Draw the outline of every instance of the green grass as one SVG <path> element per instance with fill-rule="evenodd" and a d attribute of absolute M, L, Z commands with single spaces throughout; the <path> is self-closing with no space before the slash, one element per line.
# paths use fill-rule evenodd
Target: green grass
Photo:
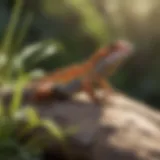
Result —
<path fill-rule="evenodd" d="M 31 75 L 35 76 L 40 69 L 34 68 L 35 64 L 36 63 L 45 59 L 56 53 L 57 50 L 62 47 L 58 43 L 53 40 L 50 40 L 41 42 L 37 42 L 37 44 L 33 44 L 24 48 L 21 47 L 21 45 L 26 36 L 33 19 L 34 15 L 30 12 L 26 12 L 26 19 L 24 19 L 21 29 L 17 34 L 16 31 L 16 27 L 19 22 L 20 15 L 23 9 L 23 0 L 17 0 L 13 9 L 11 18 L 1 45 L 0 52 L 0 86 L 10 84 L 14 89 L 13 98 L 10 104 L 9 109 L 6 114 L 5 106 L 0 102 L 0 159 L 6 159 L 8 160 L 13 159 L 17 160 L 19 159 L 23 160 L 40 159 L 41 152 L 47 145 L 52 140 L 57 140 L 62 146 L 66 151 L 66 146 L 65 133 L 57 124 L 52 121 L 48 119 L 44 119 L 39 116 L 37 111 L 35 110 L 34 106 L 30 106 L 22 107 L 21 104 L 22 91 L 26 83 L 32 78 Z M 44 129 L 48 135 L 42 135 L 40 133 L 37 135 L 32 135 L 25 143 L 21 143 L 20 139 L 24 137 L 38 127 L 40 127 Z M 29 73 L 25 73 L 25 66 L 28 62 L 28 59 L 34 69 Z M 34 61 L 30 60 L 37 56 L 38 53 L 38 58 Z M 12 38 L 16 35 L 16 40 Z M 16 78 L 12 76 L 14 74 L 16 74 Z M 47 136 L 50 135 L 50 140 Z M 22 128 L 22 123 L 24 123 Z"/>
<path fill-rule="evenodd" d="M 4 110 L 5 106 L 4 107 L 2 103 L 0 106 L 0 160 L 2 158 L 1 157 L 10 156 L 10 154 L 6 154 L 7 151 L 4 154 L 2 148 L 6 148 L 9 152 L 14 152 L 14 158 L 19 159 L 15 157 L 21 157 L 21 159 L 28 159 L 27 156 L 31 159 L 35 159 L 35 155 L 40 156 L 41 151 L 49 144 L 52 139 L 54 143 L 54 140 L 58 141 L 65 151 L 66 150 L 66 146 L 65 133 L 57 124 L 52 121 L 48 119 L 44 119 L 39 116 L 37 111 L 35 110 L 33 106 L 27 106 L 23 108 L 22 108 L 20 104 L 21 100 L 21 92 L 25 83 L 24 84 L 24 79 L 20 78 L 17 80 L 16 89 L 13 98 L 9 107 L 9 113 L 8 111 L 6 115 L 6 110 Z M 35 135 L 33 133 L 31 137 L 24 143 L 20 143 L 19 140 L 24 137 L 29 133 L 30 133 L 35 129 L 40 127 L 43 128 L 46 132 L 46 134 L 41 134 L 39 133 Z M 21 127 L 22 122 L 23 123 L 23 127 Z M 31 158 L 32 156 L 34 154 L 33 158 Z M 14 134 L 17 133 L 19 134 Z"/>

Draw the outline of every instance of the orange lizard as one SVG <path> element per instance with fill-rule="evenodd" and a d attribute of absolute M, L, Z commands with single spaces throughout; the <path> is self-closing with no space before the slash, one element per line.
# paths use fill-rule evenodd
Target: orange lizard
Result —
<path fill-rule="evenodd" d="M 67 67 L 58 69 L 54 72 L 42 78 L 35 82 L 35 86 L 31 83 L 30 87 L 34 86 L 33 96 L 32 98 L 37 101 L 45 100 L 54 98 L 55 95 L 59 93 L 63 95 L 72 95 L 77 92 L 80 91 L 85 91 L 91 98 L 93 100 L 96 102 L 102 101 L 96 96 L 94 89 L 95 84 L 100 88 L 106 89 L 107 93 L 114 91 L 113 90 L 113 89 L 109 83 L 104 77 L 108 78 L 113 75 L 113 74 L 119 66 L 132 52 L 133 47 L 130 42 L 123 40 L 119 40 L 115 42 L 96 51 L 86 62 L 79 64 L 72 65 Z"/>

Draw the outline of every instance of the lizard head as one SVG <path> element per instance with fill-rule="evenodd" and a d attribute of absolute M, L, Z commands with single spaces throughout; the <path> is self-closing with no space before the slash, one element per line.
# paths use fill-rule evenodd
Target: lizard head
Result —
<path fill-rule="evenodd" d="M 118 56 L 119 54 L 119 59 L 121 57 L 125 58 L 123 57 L 127 57 L 133 53 L 133 46 L 129 41 L 123 40 L 117 40 L 117 41 L 111 44 L 110 45 L 110 55 L 117 55 Z"/>
<path fill-rule="evenodd" d="M 125 59 L 123 58 L 127 57 L 133 53 L 133 45 L 129 42 L 125 40 L 118 40 L 112 43 L 108 46 L 103 47 L 96 51 L 95 54 L 93 54 L 91 58 L 91 63 L 92 61 L 94 65 L 95 64 L 99 61 L 104 60 L 111 61 L 115 61 L 116 63 L 116 60 L 121 59 Z"/>
<path fill-rule="evenodd" d="M 99 64 L 98 62 L 96 66 L 96 71 L 99 72 L 103 72 L 107 67 L 108 69 L 111 68 L 111 69 L 114 68 L 116 66 L 117 66 L 122 63 L 122 61 L 126 59 L 128 57 L 133 53 L 133 46 L 130 42 L 123 40 L 117 40 L 117 41 L 109 45 L 108 49 L 106 50 L 105 51 L 107 52 L 104 52 L 105 47 L 102 52 L 103 54 L 104 55 L 100 57 L 103 57 L 99 60 Z"/>
<path fill-rule="evenodd" d="M 109 49 L 109 53 L 106 57 L 105 59 L 106 63 L 111 64 L 117 61 L 122 60 L 126 58 L 132 54 L 133 52 L 133 46 L 130 42 L 123 40 L 117 40 L 117 41 L 111 44 L 110 45 Z"/>

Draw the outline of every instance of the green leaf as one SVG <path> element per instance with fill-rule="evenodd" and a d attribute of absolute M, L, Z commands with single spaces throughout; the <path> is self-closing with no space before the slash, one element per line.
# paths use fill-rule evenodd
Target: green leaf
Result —
<path fill-rule="evenodd" d="M 64 135 L 62 131 L 58 126 L 59 125 L 55 125 L 57 124 L 53 122 L 53 121 L 45 119 L 46 120 L 41 120 L 41 126 L 42 126 L 47 129 L 48 132 L 54 137 L 55 137 L 61 141 L 65 140 L 64 139 Z"/>
<path fill-rule="evenodd" d="M 79 130 L 79 127 L 77 126 L 78 127 L 74 126 L 72 127 L 70 127 L 64 130 L 65 135 L 70 135 L 68 136 L 76 134 Z"/>
<path fill-rule="evenodd" d="M 23 136 L 32 129 L 35 128 L 40 125 L 40 118 L 38 114 L 34 108 L 33 107 L 29 107 L 29 106 L 27 107 L 21 111 L 25 117 L 26 123 L 27 123 L 24 127 L 20 132 L 19 136 Z"/>
<path fill-rule="evenodd" d="M 16 26 L 19 20 L 20 15 L 21 15 L 23 4 L 23 0 L 16 0 L 11 16 L 11 18 L 9 22 L 8 28 L 6 29 L 6 33 L 4 38 L 2 47 L 2 51 L 8 53 L 9 49 L 11 48 L 11 44 L 13 39 L 13 34 L 14 36 Z"/>
<path fill-rule="evenodd" d="M 15 94 L 14 92 L 13 97 L 10 107 L 10 115 L 11 117 L 14 116 L 14 115 L 19 108 L 20 106 L 22 94 L 22 91 L 24 87 L 28 80 L 28 77 L 22 74 L 22 75 L 19 76 L 19 79 L 18 79 L 16 84 L 14 88 L 15 88 Z"/>
<path fill-rule="evenodd" d="M 23 0 L 16 0 L 15 5 L 14 5 L 10 20 L 8 25 L 6 29 L 6 31 L 4 35 L 5 35 L 1 45 L 2 46 L 1 50 L 1 54 L 5 54 L 7 58 L 7 62 L 6 62 L 5 66 L 4 66 L 0 69 L 4 71 L 1 74 L 1 75 L 3 78 L 4 79 L 9 79 L 12 68 L 12 62 L 13 54 L 11 54 L 12 50 L 13 37 L 14 37 L 16 26 L 18 24 L 19 18 L 21 14 L 23 6 Z"/>
<path fill-rule="evenodd" d="M 28 12 L 23 20 L 23 23 L 21 28 L 19 32 L 16 40 L 13 46 L 14 49 L 11 49 L 15 51 L 19 49 L 21 45 L 24 40 L 24 37 L 25 39 L 27 32 L 28 34 L 28 29 L 29 29 L 33 19 L 33 13 L 32 12 Z"/>
<path fill-rule="evenodd" d="M 29 107 L 29 106 L 24 109 L 25 114 L 27 117 L 27 121 L 30 126 L 37 126 L 39 124 L 40 120 L 40 118 L 38 114 L 34 108 L 33 107 Z"/>

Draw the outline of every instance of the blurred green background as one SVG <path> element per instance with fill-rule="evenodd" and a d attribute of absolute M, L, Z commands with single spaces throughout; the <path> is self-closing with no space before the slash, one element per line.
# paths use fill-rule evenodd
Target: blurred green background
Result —
<path fill-rule="evenodd" d="M 110 80 L 114 86 L 131 96 L 141 100 L 159 109 L 160 103 L 160 19 L 159 0 L 136 0 L 132 1 L 122 0 L 0 0 L 0 87 L 9 84 L 14 85 L 16 80 L 16 88 L 17 91 L 10 106 L 11 111 L 8 117 L 5 116 L 4 108 L 0 103 L 0 159 L 22 159 L 26 160 L 37 159 L 46 159 L 41 156 L 44 148 L 50 140 L 49 136 L 41 135 L 37 134 L 24 144 L 19 139 L 25 135 L 25 131 L 31 131 L 40 125 L 47 129 L 47 132 L 61 142 L 62 146 L 65 144 L 64 137 L 65 132 L 61 130 L 58 126 L 49 120 L 42 120 L 32 107 L 25 110 L 20 108 L 20 89 L 25 80 L 29 77 L 33 78 L 38 76 L 42 76 L 48 72 L 53 71 L 57 68 L 65 66 L 70 64 L 82 62 L 98 48 L 116 39 L 126 39 L 132 42 L 135 46 L 135 53 Z M 21 134 L 17 136 L 17 126 L 22 125 L 21 123 L 25 117 L 27 124 L 23 126 Z M 22 76 L 17 80 L 18 75 L 25 72 L 28 76 Z"/>
<path fill-rule="evenodd" d="M 11 79 L 16 77 L 17 71 L 23 65 L 25 71 L 27 72 L 42 73 L 51 71 L 55 69 L 66 65 L 83 61 L 98 47 L 118 38 L 124 38 L 130 40 L 136 47 L 135 56 L 128 60 L 119 71 L 111 79 L 112 83 L 119 89 L 134 97 L 159 108 L 160 104 L 160 37 L 159 3 L 158 0 L 153 1 L 149 0 L 145 1 L 141 0 L 132 1 L 118 0 L 113 1 L 111 0 L 33 0 L 0 0 L 0 28 L 1 50 L 0 65 L 4 60 L 4 53 L 9 55 L 9 60 L 5 65 L 1 65 L 1 77 L 3 77 L 5 72 L 9 67 L 12 68 L 9 74 Z M 9 32 L 7 29 L 8 25 L 12 22 Z M 12 65 L 10 60 L 14 57 L 16 57 Z M 13 38 L 6 38 L 8 33 L 8 36 Z M 13 10 L 15 11 L 13 15 Z"/>

